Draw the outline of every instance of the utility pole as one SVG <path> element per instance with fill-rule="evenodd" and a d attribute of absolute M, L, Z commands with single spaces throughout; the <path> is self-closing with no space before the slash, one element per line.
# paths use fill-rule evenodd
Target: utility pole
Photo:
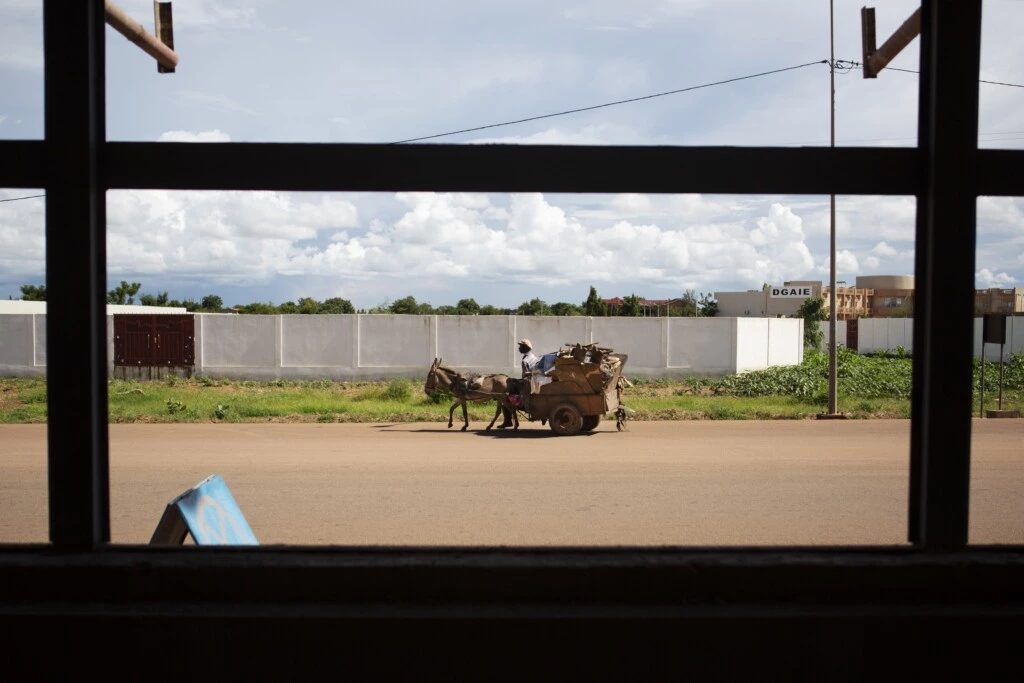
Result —
<path fill-rule="evenodd" d="M 836 257 L 836 214 L 835 193 L 830 195 L 830 257 L 829 326 L 829 389 L 827 413 L 819 414 L 819 418 L 833 418 L 844 417 L 838 412 L 837 397 L 837 311 L 836 274 L 837 270 Z M 835 68 L 834 45 L 834 0 L 830 0 L 830 146 L 833 150 L 835 146 Z"/>
<path fill-rule="evenodd" d="M 834 192 L 830 197 L 830 313 L 829 332 L 830 336 L 829 345 L 829 399 L 828 410 L 830 415 L 836 415 L 838 411 L 837 406 L 837 346 L 836 342 L 837 318 L 837 307 L 836 276 L 837 272 L 836 255 L 836 200 Z M 830 0 L 830 137 L 830 147 L 834 149 L 835 145 L 835 68 L 834 45 L 834 0 Z"/>

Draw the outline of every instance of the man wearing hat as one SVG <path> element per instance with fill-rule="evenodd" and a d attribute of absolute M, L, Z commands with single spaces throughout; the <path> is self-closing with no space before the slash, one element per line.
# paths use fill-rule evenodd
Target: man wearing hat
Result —
<path fill-rule="evenodd" d="M 529 339 L 525 338 L 518 341 L 518 349 L 522 356 L 521 366 L 523 378 L 528 378 L 539 359 L 532 351 L 532 344 Z M 503 429 L 513 425 L 512 418 L 510 411 L 504 406 L 502 406 L 503 416 L 503 421 L 497 428 Z"/>
<path fill-rule="evenodd" d="M 540 359 L 533 353 L 532 344 L 528 338 L 522 338 L 518 344 L 518 351 L 523 354 L 521 363 L 522 371 L 522 378 L 528 378 Z"/>

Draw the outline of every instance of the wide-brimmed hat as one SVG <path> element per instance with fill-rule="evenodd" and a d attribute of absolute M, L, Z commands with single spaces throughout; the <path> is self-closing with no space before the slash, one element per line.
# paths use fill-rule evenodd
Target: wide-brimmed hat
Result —
<path fill-rule="evenodd" d="M 522 338 L 524 339 L 519 340 L 518 344 L 520 345 L 524 345 L 528 348 L 532 350 L 532 344 L 530 340 L 526 338 Z"/>

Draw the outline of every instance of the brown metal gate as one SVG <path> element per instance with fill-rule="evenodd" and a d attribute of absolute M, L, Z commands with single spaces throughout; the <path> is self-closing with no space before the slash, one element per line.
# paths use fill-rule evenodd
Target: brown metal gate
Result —
<path fill-rule="evenodd" d="M 847 348 L 853 351 L 858 351 L 858 319 L 854 318 L 846 320 L 846 344 Z"/>
<path fill-rule="evenodd" d="M 194 365 L 194 315 L 183 315 L 114 314 L 114 366 L 152 367 L 185 367 Z"/>

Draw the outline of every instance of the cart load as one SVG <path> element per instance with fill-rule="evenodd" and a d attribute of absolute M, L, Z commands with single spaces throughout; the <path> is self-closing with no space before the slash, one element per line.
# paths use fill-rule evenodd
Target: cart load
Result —
<path fill-rule="evenodd" d="M 510 402 L 524 412 L 530 421 L 539 420 L 549 423 L 552 430 L 559 435 L 573 435 L 594 430 L 604 415 L 615 413 L 617 429 L 622 430 L 628 408 L 621 402 L 622 390 L 630 384 L 622 374 L 628 356 L 598 345 L 598 343 L 564 345 L 558 352 L 541 356 L 529 376 L 518 382 L 510 381 Z"/>

